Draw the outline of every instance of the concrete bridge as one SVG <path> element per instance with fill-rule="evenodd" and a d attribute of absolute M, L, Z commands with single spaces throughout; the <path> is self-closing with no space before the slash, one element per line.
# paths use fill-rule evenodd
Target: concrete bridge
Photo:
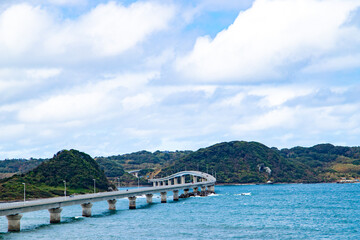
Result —
<path fill-rule="evenodd" d="M 74 205 L 81 205 L 82 209 L 82 216 L 87 217 L 91 217 L 92 202 L 107 201 L 109 205 L 109 210 L 116 210 L 116 199 L 123 198 L 129 198 L 129 209 L 136 209 L 136 197 L 139 196 L 146 195 L 147 203 L 152 203 L 153 194 L 160 193 L 161 197 L 161 203 L 167 203 L 167 191 L 173 191 L 173 200 L 178 202 L 179 196 L 179 191 L 182 190 L 187 194 L 192 187 L 194 192 L 197 192 L 200 186 L 201 191 L 205 191 L 214 192 L 214 186 L 216 182 L 215 178 L 209 174 L 195 171 L 183 171 L 164 178 L 148 180 L 153 183 L 153 187 L 148 187 L 135 189 L 79 195 L 74 196 L 49 198 L 22 202 L 2 203 L 0 205 L 0 216 L 6 216 L 8 220 L 8 231 L 20 231 L 20 221 L 23 213 L 48 209 L 50 216 L 50 223 L 59 223 L 61 220 L 61 212 L 63 207 Z M 192 180 L 186 183 L 185 179 Z M 178 178 L 180 178 L 180 182 L 177 182 Z"/>

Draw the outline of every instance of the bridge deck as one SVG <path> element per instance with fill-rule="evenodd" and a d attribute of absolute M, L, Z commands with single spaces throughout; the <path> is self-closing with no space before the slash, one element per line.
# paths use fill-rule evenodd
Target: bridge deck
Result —
<path fill-rule="evenodd" d="M 42 199 L 23 202 L 4 203 L 0 203 L 0 216 L 16 214 L 34 211 L 43 210 L 54 208 L 57 208 L 85 203 L 95 202 L 135 196 L 158 193 L 168 191 L 178 190 L 196 187 L 214 185 L 216 181 L 208 181 L 204 182 L 200 182 L 157 187 L 149 187 L 117 191 L 88 194 L 78 195 L 71 197 L 59 197 Z"/>

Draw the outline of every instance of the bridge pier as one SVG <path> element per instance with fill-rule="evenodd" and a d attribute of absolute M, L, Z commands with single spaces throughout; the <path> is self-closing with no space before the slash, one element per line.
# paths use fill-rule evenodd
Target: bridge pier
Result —
<path fill-rule="evenodd" d="M 129 201 L 129 209 L 136 209 L 136 196 L 131 196 L 133 197 L 128 197 Z"/>
<path fill-rule="evenodd" d="M 148 204 L 151 204 L 152 202 L 152 200 L 153 194 L 146 194 L 146 199 Z"/>
<path fill-rule="evenodd" d="M 174 179 L 174 185 L 177 185 L 178 183 L 178 178 L 176 176 Z"/>
<path fill-rule="evenodd" d="M 161 194 L 161 203 L 166 203 L 167 201 L 167 192 L 163 192 L 159 193 Z"/>
<path fill-rule="evenodd" d="M 208 187 L 208 191 L 212 193 L 215 193 L 215 186 L 213 185 L 209 186 Z"/>
<path fill-rule="evenodd" d="M 54 208 L 48 209 L 48 210 L 50 214 L 50 223 L 60 223 L 61 219 L 61 216 L 62 208 L 58 207 L 60 208 Z"/>
<path fill-rule="evenodd" d="M 113 200 L 107 200 L 107 201 L 109 205 L 109 210 L 116 210 L 116 204 L 117 200 L 115 199 L 111 199 Z"/>
<path fill-rule="evenodd" d="M 193 176 L 193 183 L 197 183 L 197 176 Z"/>
<path fill-rule="evenodd" d="M 11 232 L 19 232 L 20 230 L 20 219 L 22 218 L 22 214 L 15 214 L 13 215 L 8 215 L 6 216 L 8 220 L 8 231 Z"/>
<path fill-rule="evenodd" d="M 193 190 L 193 191 L 196 195 L 198 192 L 198 187 L 194 187 Z"/>
<path fill-rule="evenodd" d="M 201 186 L 201 192 L 205 192 L 206 190 L 206 186 Z"/>
<path fill-rule="evenodd" d="M 157 183 L 156 185 L 156 182 L 153 182 L 153 187 L 156 187 Z"/>
<path fill-rule="evenodd" d="M 87 217 L 91 217 L 92 211 L 91 213 L 91 209 L 93 205 L 92 203 L 83 203 L 82 205 L 81 203 L 82 211 L 82 216 Z"/>
<path fill-rule="evenodd" d="M 171 184 L 172 186 L 170 178 L 168 181 L 168 185 L 170 186 Z"/>
<path fill-rule="evenodd" d="M 189 189 L 184 189 L 184 193 L 185 195 L 189 194 Z"/>
<path fill-rule="evenodd" d="M 178 201 L 179 199 L 179 190 L 173 190 L 173 201 Z"/>

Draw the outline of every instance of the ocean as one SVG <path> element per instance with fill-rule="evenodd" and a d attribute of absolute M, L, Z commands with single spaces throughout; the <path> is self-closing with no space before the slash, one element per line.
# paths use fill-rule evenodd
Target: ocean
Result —
<path fill-rule="evenodd" d="M 128 210 L 128 199 L 118 199 L 116 211 L 107 210 L 108 206 L 107 201 L 94 203 L 91 218 L 81 217 L 81 206 L 64 207 L 62 213 L 62 222 L 58 224 L 49 224 L 49 211 L 43 211 L 24 213 L 21 222 L 21 232 L 15 233 L 7 233 L 7 220 L 4 216 L 0 218 L 0 239 L 50 239 L 54 240 L 63 239 L 193 239 L 360 239 L 360 183 L 352 184 L 284 184 L 260 185 L 215 186 L 216 194 L 206 197 L 194 197 L 173 202 L 171 192 L 168 193 L 168 203 L 160 204 L 160 195 L 154 195 L 153 204 L 147 204 L 145 196 L 137 198 L 137 210 Z"/>

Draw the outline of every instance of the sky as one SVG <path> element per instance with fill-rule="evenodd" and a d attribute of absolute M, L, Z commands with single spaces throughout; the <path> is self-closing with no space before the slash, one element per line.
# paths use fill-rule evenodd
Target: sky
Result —
<path fill-rule="evenodd" d="M 219 142 L 239 140 L 260 142 L 270 147 L 287 148 L 298 146 L 310 146 L 321 143 L 331 143 L 335 145 L 359 146 L 360 135 L 360 0 L 182 0 L 97 1 L 83 0 L 0 0 L 0 159 L 40 157 L 46 158 L 63 149 L 77 149 L 93 156 L 108 156 L 144 150 L 196 150 Z"/>

